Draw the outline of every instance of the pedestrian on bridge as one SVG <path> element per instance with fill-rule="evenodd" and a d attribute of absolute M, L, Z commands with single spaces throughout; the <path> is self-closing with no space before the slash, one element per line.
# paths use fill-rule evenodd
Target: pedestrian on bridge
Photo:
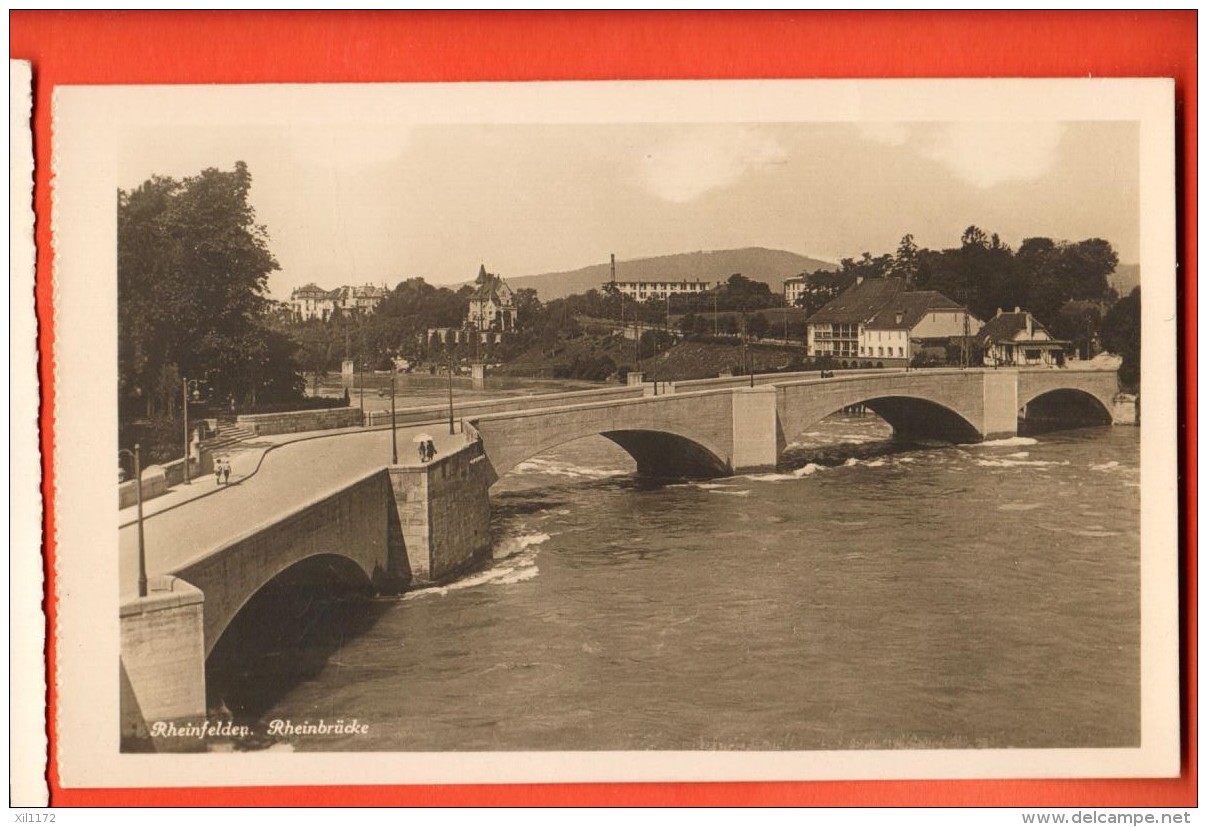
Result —
<path fill-rule="evenodd" d="M 425 442 L 425 449 L 428 463 L 433 460 L 437 452 L 435 445 L 433 440 L 430 439 Z"/>
<path fill-rule="evenodd" d="M 222 464 L 223 462 L 221 458 L 216 458 L 214 462 L 214 466 L 216 485 L 220 485 L 222 482 Z"/>
<path fill-rule="evenodd" d="M 223 484 L 229 484 L 229 480 L 231 472 L 231 468 L 229 459 L 224 459 L 222 467 L 223 479 Z"/>

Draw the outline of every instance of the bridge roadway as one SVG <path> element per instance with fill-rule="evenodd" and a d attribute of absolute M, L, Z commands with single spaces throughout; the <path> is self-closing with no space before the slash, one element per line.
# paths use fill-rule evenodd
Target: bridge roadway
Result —
<path fill-rule="evenodd" d="M 144 534 L 148 576 L 170 572 L 226 543 L 273 522 L 330 492 L 341 490 L 390 464 L 391 450 L 389 427 L 319 436 L 283 444 L 268 452 L 256 473 L 209 496 L 200 497 L 144 518 Z M 422 432 L 433 436 L 440 457 L 465 444 L 464 434 L 449 435 L 447 421 L 398 428 L 398 445 L 400 465 L 419 465 L 414 436 Z M 129 509 L 122 511 L 123 525 L 119 534 L 119 570 L 121 599 L 123 603 L 137 595 L 137 525 L 125 520 Z M 215 486 L 211 477 L 194 482 L 194 486 Z"/>

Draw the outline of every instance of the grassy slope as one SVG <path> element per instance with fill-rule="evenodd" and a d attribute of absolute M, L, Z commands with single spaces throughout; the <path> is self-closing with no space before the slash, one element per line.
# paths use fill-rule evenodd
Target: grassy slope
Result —
<path fill-rule="evenodd" d="M 497 373 L 516 376 L 552 377 L 555 365 L 569 365 L 576 358 L 594 358 L 605 354 L 619 366 L 635 367 L 633 342 L 615 337 L 584 335 L 573 339 L 561 340 L 551 349 L 532 348 L 498 369 Z M 694 342 L 683 342 L 662 353 L 642 359 L 642 368 L 649 378 L 672 381 L 713 377 L 727 370 L 740 371 L 743 363 L 743 349 L 740 344 L 725 344 Z M 802 349 L 754 344 L 750 349 L 756 372 L 784 368 L 803 356 Z"/>

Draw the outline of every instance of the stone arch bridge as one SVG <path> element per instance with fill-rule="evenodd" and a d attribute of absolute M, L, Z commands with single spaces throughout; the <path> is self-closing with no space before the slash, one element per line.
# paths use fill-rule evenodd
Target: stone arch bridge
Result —
<path fill-rule="evenodd" d="M 960 442 L 1013 436 L 1030 415 L 1069 424 L 1110 423 L 1118 388 L 1116 372 L 1096 370 L 1010 370 L 976 369 L 887 372 L 777 381 L 766 375 L 756 387 L 727 387 L 486 415 L 468 421 L 480 433 L 495 475 L 503 475 L 522 462 L 560 444 L 597 434 L 612 440 L 636 459 L 639 474 L 655 476 L 717 476 L 776 467 L 785 444 L 817 421 L 848 406 L 865 405 L 891 424 L 897 436 Z"/>

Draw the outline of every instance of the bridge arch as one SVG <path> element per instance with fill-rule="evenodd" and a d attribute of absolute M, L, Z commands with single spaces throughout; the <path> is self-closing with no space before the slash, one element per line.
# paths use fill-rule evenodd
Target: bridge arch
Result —
<path fill-rule="evenodd" d="M 634 457 L 640 474 L 657 477 L 703 477 L 728 475 L 732 460 L 734 421 L 732 393 L 712 391 L 647 397 L 534 410 L 488 414 L 469 421 L 482 437 L 484 448 L 496 475 L 502 476 L 522 462 L 551 449 L 585 437 L 602 435 Z"/>
<path fill-rule="evenodd" d="M 958 443 L 980 442 L 982 435 L 976 425 L 959 412 L 945 405 L 926 398 L 909 396 L 892 396 L 867 399 L 861 402 L 892 426 L 895 439 L 927 439 Z"/>
<path fill-rule="evenodd" d="M 1103 399 L 1101 395 L 1090 389 L 1066 387 L 1038 391 L 1027 398 L 1019 400 L 1019 433 L 1035 433 L 1059 429 L 1111 424 L 1113 420 L 1113 399 Z"/>
<path fill-rule="evenodd" d="M 372 591 L 371 579 L 356 560 L 339 554 L 327 553 L 303 557 L 271 577 L 241 603 L 212 641 L 206 636 L 205 667 L 206 709 L 226 708 L 238 715 L 264 706 L 266 695 L 314 675 L 336 650 L 344 634 L 362 632 L 377 614 L 371 604 L 361 604 L 348 610 L 339 598 L 355 595 L 369 595 Z M 274 658 L 275 653 L 285 653 L 282 661 Z M 248 677 L 250 668 L 257 676 Z M 271 672 L 266 678 L 265 667 Z"/>
<path fill-rule="evenodd" d="M 264 576 L 255 587 L 242 590 L 223 590 L 208 582 L 207 578 L 194 576 L 189 582 L 201 589 L 206 596 L 204 607 L 205 655 L 207 660 L 232 628 L 238 628 L 241 617 L 247 611 L 272 600 L 276 594 L 300 594 L 311 595 L 317 592 L 336 594 L 373 594 L 375 580 L 381 573 L 375 570 L 366 570 L 362 561 L 337 552 L 322 552 L 298 558 Z"/>
<path fill-rule="evenodd" d="M 639 428 L 621 428 L 609 430 L 587 428 L 581 430 L 556 433 L 532 442 L 519 451 L 493 452 L 488 450 L 497 474 L 501 477 L 525 461 L 562 445 L 592 436 L 602 436 L 618 446 L 632 457 L 637 464 L 637 474 L 649 477 L 708 477 L 723 476 L 729 473 L 724 454 L 705 437 L 695 434 L 688 434 L 672 428 L 647 429 Z"/>
<path fill-rule="evenodd" d="M 916 374 L 901 374 L 876 380 L 862 379 L 822 383 L 804 382 L 780 387 L 777 403 L 783 438 L 788 441 L 822 419 L 847 407 L 864 404 L 891 425 L 897 438 L 930 439 L 959 443 L 976 442 L 983 438 L 983 391 L 978 377 L 945 374 L 942 379 Z"/>

